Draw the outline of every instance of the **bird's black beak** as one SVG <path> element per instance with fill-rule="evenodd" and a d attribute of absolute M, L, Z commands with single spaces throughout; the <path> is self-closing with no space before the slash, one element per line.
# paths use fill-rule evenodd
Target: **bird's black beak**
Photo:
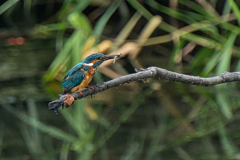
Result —
<path fill-rule="evenodd" d="M 119 54 L 111 55 L 104 55 L 101 60 L 103 61 L 111 59 L 119 58 L 122 54 L 120 52 Z"/>

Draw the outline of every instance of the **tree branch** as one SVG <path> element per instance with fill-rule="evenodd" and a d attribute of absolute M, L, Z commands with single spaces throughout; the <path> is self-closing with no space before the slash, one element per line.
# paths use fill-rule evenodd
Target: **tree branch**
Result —
<path fill-rule="evenodd" d="M 173 72 L 163 69 L 155 67 L 150 67 L 146 69 L 142 69 L 136 73 L 131 74 L 120 77 L 97 85 L 93 87 L 95 89 L 93 90 L 89 88 L 85 90 L 82 91 L 82 95 L 79 93 L 75 93 L 63 95 L 58 95 L 61 97 L 58 99 L 53 101 L 48 104 L 50 110 L 53 110 L 55 113 L 55 115 L 58 115 L 58 111 L 59 107 L 64 107 L 65 104 L 66 108 L 71 106 L 75 100 L 84 98 L 90 95 L 96 94 L 100 92 L 104 91 L 110 88 L 116 87 L 122 85 L 126 83 L 130 83 L 134 81 L 145 81 L 149 78 L 159 77 L 159 78 L 168 80 L 195 85 L 204 86 L 209 86 L 223 83 L 230 82 L 239 81 L 240 79 L 240 72 L 225 72 L 218 76 L 207 78 L 203 78 L 196 76 L 191 76 Z"/>

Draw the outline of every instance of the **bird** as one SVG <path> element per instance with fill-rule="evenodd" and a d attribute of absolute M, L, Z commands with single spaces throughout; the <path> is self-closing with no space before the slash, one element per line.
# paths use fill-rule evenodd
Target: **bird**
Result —
<path fill-rule="evenodd" d="M 70 94 L 74 92 L 77 92 L 81 94 L 82 96 L 82 92 L 77 90 L 87 88 L 95 89 L 92 87 L 87 87 L 88 85 L 91 81 L 98 67 L 105 61 L 110 59 L 114 59 L 120 57 L 121 54 L 120 53 L 116 55 L 105 55 L 101 53 L 95 53 L 90 55 L 84 60 L 84 61 L 77 64 L 68 71 L 65 76 L 63 80 L 62 86 L 63 88 L 63 94 Z"/>

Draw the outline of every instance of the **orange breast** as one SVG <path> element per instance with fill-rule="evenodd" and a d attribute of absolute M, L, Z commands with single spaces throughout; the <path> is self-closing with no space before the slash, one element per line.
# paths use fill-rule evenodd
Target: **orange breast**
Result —
<path fill-rule="evenodd" d="M 85 72 L 87 73 L 86 74 L 81 84 L 80 82 L 80 85 L 75 87 L 70 91 L 73 92 L 74 92 L 80 89 L 82 89 L 88 86 L 89 83 L 91 82 L 94 75 L 96 71 L 96 69 L 95 69 L 91 67 L 90 66 L 90 70 Z"/>

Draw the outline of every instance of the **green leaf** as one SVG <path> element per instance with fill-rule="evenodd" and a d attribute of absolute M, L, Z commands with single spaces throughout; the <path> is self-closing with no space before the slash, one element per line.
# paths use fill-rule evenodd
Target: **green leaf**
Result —
<path fill-rule="evenodd" d="M 225 117 L 226 118 L 229 120 L 230 119 L 233 117 L 231 110 L 231 105 L 226 95 L 226 94 L 223 93 L 224 90 L 220 90 L 216 95 L 216 99 L 218 104 L 220 107 L 220 109 L 222 113 Z"/>
<path fill-rule="evenodd" d="M 69 134 L 64 132 L 61 130 L 53 126 L 48 125 L 43 123 L 39 121 L 34 118 L 30 117 L 24 113 L 16 110 L 17 109 L 13 109 L 7 102 L 2 105 L 1 106 L 11 113 L 15 115 L 18 118 L 29 125 L 55 138 L 66 141 L 71 142 L 76 142 L 78 139 L 72 135 Z"/>
<path fill-rule="evenodd" d="M 152 18 L 153 16 L 150 12 L 137 1 L 135 0 L 128 0 L 129 4 L 130 3 L 133 8 L 134 8 L 147 19 L 148 19 L 148 20 Z"/>
<path fill-rule="evenodd" d="M 84 100 L 77 100 L 79 101 L 75 101 L 73 105 L 69 108 L 65 110 L 62 112 L 61 113 L 64 117 L 70 126 L 72 127 L 79 137 L 85 136 L 86 132 L 86 122 L 84 121 L 85 119 L 85 108 L 84 106 L 86 101 Z"/>
<path fill-rule="evenodd" d="M 208 61 L 202 72 L 200 74 L 201 77 L 204 77 L 208 75 L 213 69 L 217 64 L 219 62 L 220 56 L 221 56 L 220 51 L 215 51 L 212 56 Z"/>
<path fill-rule="evenodd" d="M 196 20 L 197 21 L 202 21 L 206 20 L 206 17 L 203 15 L 195 12 L 187 11 L 189 10 L 184 10 L 179 8 L 178 11 L 185 15 L 186 15 L 192 19 Z"/>
<path fill-rule="evenodd" d="M 83 51 L 82 53 L 82 48 L 84 47 L 87 37 L 87 35 L 83 33 L 85 32 L 82 30 L 77 30 L 75 38 L 73 43 L 74 43 L 73 47 L 72 48 L 71 56 L 73 64 L 72 62 L 73 66 L 74 65 L 80 62 L 82 59 L 81 60 L 82 55 Z M 71 64 L 70 69 L 72 66 Z"/>
<path fill-rule="evenodd" d="M 216 75 L 220 75 L 222 73 L 226 71 L 229 71 L 231 58 L 232 50 L 233 45 L 237 35 L 236 33 L 232 33 L 229 37 L 226 43 L 221 51 L 216 51 L 214 52 L 212 57 L 211 57 L 206 65 L 206 66 L 202 72 L 201 71 L 201 76 L 205 76 L 211 72 L 216 65 L 217 65 L 217 68 Z"/>
<path fill-rule="evenodd" d="M 90 33 L 92 31 L 92 27 L 91 24 L 88 19 L 84 14 L 79 14 L 78 12 L 74 12 L 70 14 L 67 18 L 70 24 L 76 29 L 82 29 L 88 33 Z"/>
<path fill-rule="evenodd" d="M 113 47 L 118 47 L 125 42 L 125 41 L 132 31 L 133 29 L 136 25 L 138 21 L 142 16 L 143 15 L 139 14 L 139 12 L 136 12 L 132 17 L 123 28 L 115 39 L 115 41 L 113 45 L 112 44 L 113 49 L 117 49 Z"/>
<path fill-rule="evenodd" d="M 77 3 L 74 8 L 73 12 L 77 12 L 75 11 L 81 12 L 87 7 L 88 7 L 92 0 L 80 0 L 75 2 L 77 2 Z"/>
<path fill-rule="evenodd" d="M 204 64 L 205 65 L 208 59 L 212 54 L 214 50 L 207 48 L 204 47 L 202 48 L 198 51 L 194 57 L 194 58 L 190 63 L 191 67 L 189 67 L 194 69 L 192 70 L 196 69 Z"/>
<path fill-rule="evenodd" d="M 240 11 L 237 5 L 234 0 L 228 0 L 229 3 L 233 11 L 237 18 L 238 22 L 239 26 L 240 24 Z"/>
<path fill-rule="evenodd" d="M 229 71 L 230 69 L 230 65 L 232 52 L 232 48 L 234 44 L 235 40 L 237 36 L 237 34 L 233 33 L 229 36 L 229 37 L 224 47 L 222 53 L 221 51 L 222 57 L 221 55 L 221 60 L 218 65 L 217 68 L 216 74 L 219 75 L 226 71 Z"/>
<path fill-rule="evenodd" d="M 213 15 L 208 12 L 201 6 L 194 2 L 190 0 L 179 0 L 178 2 L 186 6 L 187 6 L 192 9 L 201 14 L 205 16 L 205 19 L 211 19 L 214 17 L 212 17 Z"/>
<path fill-rule="evenodd" d="M 230 156 L 238 152 L 235 146 L 234 147 L 234 143 L 231 141 L 230 136 L 227 135 L 227 131 L 226 131 L 225 127 L 221 127 L 218 131 L 219 136 L 222 148 L 226 155 Z"/>
<path fill-rule="evenodd" d="M 120 4 L 121 4 L 122 0 L 115 0 L 107 10 L 101 17 L 96 24 L 94 31 L 96 35 L 100 36 L 102 34 L 103 30 L 105 27 L 108 21 L 112 15 L 116 10 Z"/>
<path fill-rule="evenodd" d="M 154 1 L 146 1 L 146 3 L 155 9 L 161 12 L 173 17 L 178 19 L 189 24 L 197 22 L 197 21 L 193 19 L 187 15 L 181 13 L 175 10 L 170 8 L 171 7 L 167 7 L 163 5 L 161 5 L 161 4 Z"/>
<path fill-rule="evenodd" d="M 74 32 L 69 39 L 65 43 L 63 48 L 51 64 L 47 72 L 44 77 L 44 82 L 47 82 L 53 80 L 66 64 L 69 59 L 69 58 L 74 57 L 74 64 L 75 64 L 81 60 L 79 55 L 81 55 L 81 48 L 85 43 L 84 44 L 87 35 L 82 32 L 82 30 L 75 30 Z M 73 53 L 75 54 L 70 54 Z"/>
<path fill-rule="evenodd" d="M 226 15 L 230 13 L 231 12 L 231 8 L 229 2 L 230 1 L 225 1 L 224 7 L 222 11 L 222 15 Z"/>
<path fill-rule="evenodd" d="M 68 55 L 71 50 L 73 45 L 74 45 L 73 40 L 75 39 L 75 35 L 74 32 L 64 45 L 63 49 L 60 52 L 53 61 L 48 69 L 48 70 L 44 77 L 44 81 L 46 82 L 54 79 L 57 75 L 61 69 L 60 67 L 61 65 L 65 65 L 65 62 L 66 64 L 68 57 L 69 59 Z"/>
<path fill-rule="evenodd" d="M 63 21 L 65 21 L 66 17 L 70 14 L 74 12 L 76 12 L 80 13 L 90 4 L 92 0 L 81 0 L 77 1 L 73 0 L 66 0 L 62 2 L 64 3 L 63 4 L 59 14 L 59 19 Z"/>
<path fill-rule="evenodd" d="M 11 7 L 20 0 L 7 0 L 7 1 L 3 3 L 0 7 L 0 15 L 4 12 Z"/>
<path fill-rule="evenodd" d="M 178 39 L 180 40 L 176 43 L 175 44 L 171 55 L 169 63 L 170 63 L 170 66 L 173 66 L 176 62 L 176 60 L 180 57 L 178 56 L 183 56 L 181 54 L 181 50 L 185 43 L 185 40 L 183 39 Z"/>

